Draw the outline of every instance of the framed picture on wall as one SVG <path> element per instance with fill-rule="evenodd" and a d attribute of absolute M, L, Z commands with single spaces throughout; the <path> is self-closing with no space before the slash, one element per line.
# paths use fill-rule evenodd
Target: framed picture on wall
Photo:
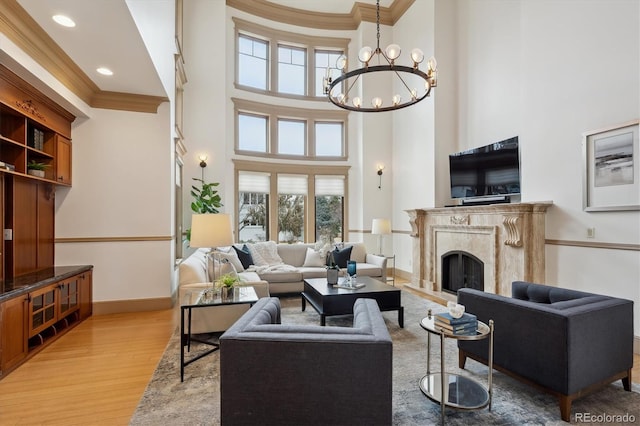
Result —
<path fill-rule="evenodd" d="M 639 119 L 622 124 L 584 133 L 583 137 L 583 210 L 588 211 L 609 211 L 640 210 L 640 159 L 639 136 Z"/>

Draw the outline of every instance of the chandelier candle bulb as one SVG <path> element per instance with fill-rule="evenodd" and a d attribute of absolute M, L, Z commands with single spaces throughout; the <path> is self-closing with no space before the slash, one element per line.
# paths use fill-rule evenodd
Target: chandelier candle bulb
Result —
<path fill-rule="evenodd" d="M 393 61 L 399 57 L 401 53 L 401 49 L 399 45 L 395 44 L 391 44 L 385 49 L 385 53 L 388 59 L 393 63 Z"/>

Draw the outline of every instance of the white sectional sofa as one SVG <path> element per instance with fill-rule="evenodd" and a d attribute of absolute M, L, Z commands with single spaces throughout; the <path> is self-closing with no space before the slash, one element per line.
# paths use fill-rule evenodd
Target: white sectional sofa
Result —
<path fill-rule="evenodd" d="M 326 268 L 324 264 L 324 252 L 318 251 L 315 244 L 277 244 L 273 242 L 265 242 L 246 245 L 255 260 L 255 264 L 245 268 L 237 255 L 237 251 L 231 247 L 221 250 L 227 253 L 221 255 L 233 263 L 241 280 L 245 282 L 268 282 L 268 290 L 271 295 L 277 294 L 298 293 L 303 290 L 303 279 L 308 278 L 326 277 Z M 357 276 L 368 276 L 386 281 L 386 257 L 372 254 L 366 252 L 366 246 L 362 243 L 343 243 L 342 247 L 347 248 L 352 247 L 349 260 L 356 261 Z M 209 249 L 198 249 L 180 264 L 179 271 L 179 284 L 181 288 L 185 285 L 210 281 L 207 267 L 206 254 Z M 242 249 L 245 244 L 236 244 L 237 249 Z"/>

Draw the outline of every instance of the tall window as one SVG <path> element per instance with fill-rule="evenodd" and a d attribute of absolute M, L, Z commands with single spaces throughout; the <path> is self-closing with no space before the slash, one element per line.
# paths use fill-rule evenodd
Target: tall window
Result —
<path fill-rule="evenodd" d="M 238 116 L 238 148 L 241 150 L 264 153 L 268 152 L 268 148 L 267 144 L 268 138 L 268 121 L 267 117 L 258 115 L 241 113 Z"/>
<path fill-rule="evenodd" d="M 235 98 L 231 98 L 235 106 L 236 126 L 236 153 L 243 155 L 254 155 L 259 157 L 288 158 L 294 156 L 306 159 L 325 161 L 346 160 L 347 152 L 346 132 L 348 112 L 340 110 L 309 109 L 267 104 Z"/>
<path fill-rule="evenodd" d="M 295 120 L 278 119 L 278 154 L 287 155 L 305 155 L 306 137 L 306 128 L 305 121 Z"/>
<path fill-rule="evenodd" d="M 264 90 L 268 89 L 267 80 L 268 82 L 268 42 L 264 41 L 244 35 L 238 35 L 238 83 L 242 85 Z"/>
<path fill-rule="evenodd" d="M 329 72 L 334 79 L 341 73 L 335 68 L 337 58 L 344 53 L 346 54 L 350 39 L 344 38 L 317 36 L 278 30 L 233 17 L 238 45 L 237 58 L 238 68 L 235 81 L 239 89 L 257 91 L 280 97 L 304 97 L 308 100 L 324 101 L 322 78 Z"/>
<path fill-rule="evenodd" d="M 343 148 L 343 124 L 336 122 L 316 122 L 315 127 L 315 155 L 320 157 L 323 156 L 342 156 L 344 151 Z"/>
<path fill-rule="evenodd" d="M 307 175 L 291 175 L 279 174 L 277 182 L 278 190 L 278 242 L 285 242 L 289 243 L 300 242 L 304 242 L 305 238 L 304 232 L 305 228 L 305 201 L 307 194 Z"/>
<path fill-rule="evenodd" d="M 266 173 L 248 172 L 239 172 L 238 178 L 239 196 L 238 215 L 238 242 L 248 242 L 267 241 L 269 237 L 268 226 L 270 174 Z"/>
<path fill-rule="evenodd" d="M 316 241 L 321 241 L 331 243 L 336 238 L 344 239 L 344 229 L 343 225 L 344 215 L 344 176 L 315 176 L 315 235 Z"/>
<path fill-rule="evenodd" d="M 305 84 L 306 64 L 305 62 L 306 50 L 302 48 L 287 47 L 282 45 L 278 47 L 278 92 L 299 95 L 305 95 Z"/>

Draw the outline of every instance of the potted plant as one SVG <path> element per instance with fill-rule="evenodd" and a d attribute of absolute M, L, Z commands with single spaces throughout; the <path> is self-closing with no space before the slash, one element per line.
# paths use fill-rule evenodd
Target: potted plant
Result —
<path fill-rule="evenodd" d="M 236 284 L 236 283 L 240 282 L 239 278 L 236 274 L 228 273 L 221 276 L 217 282 L 218 287 L 221 289 L 221 298 L 224 300 L 228 299 L 232 294 L 233 288 Z"/>
<path fill-rule="evenodd" d="M 42 178 L 46 177 L 45 176 L 45 170 L 49 165 L 44 163 L 38 162 L 34 160 L 31 160 L 27 165 L 27 173 L 30 175 Z"/>

